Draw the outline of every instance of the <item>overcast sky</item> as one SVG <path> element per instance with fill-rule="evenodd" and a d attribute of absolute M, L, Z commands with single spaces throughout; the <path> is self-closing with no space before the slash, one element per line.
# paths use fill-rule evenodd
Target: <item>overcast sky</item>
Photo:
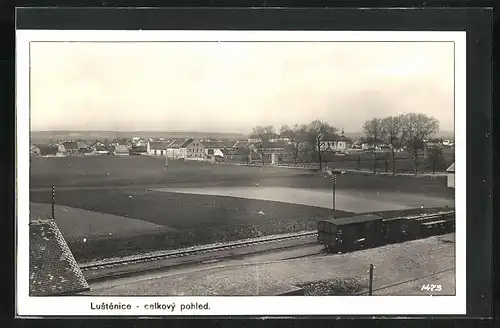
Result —
<path fill-rule="evenodd" d="M 454 103 L 453 44 L 412 42 L 404 43 L 343 43 L 337 42 L 307 43 L 233 43 L 229 42 L 191 43 L 70 43 L 31 43 L 31 130 L 104 130 L 127 131 L 139 130 L 170 131 L 249 132 L 254 125 L 272 124 L 278 128 L 283 124 L 307 123 L 318 118 L 348 132 L 360 132 L 364 121 L 371 118 L 410 112 L 424 113 L 435 117 L 441 122 L 441 130 L 453 131 Z"/>

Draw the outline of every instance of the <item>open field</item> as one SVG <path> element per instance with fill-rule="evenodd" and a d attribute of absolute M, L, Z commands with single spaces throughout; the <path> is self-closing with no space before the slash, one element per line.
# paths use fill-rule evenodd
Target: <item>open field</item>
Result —
<path fill-rule="evenodd" d="M 138 253 L 276 234 L 316 229 L 316 219 L 331 216 L 331 179 L 320 173 L 280 168 L 265 168 L 173 161 L 169 162 L 169 167 L 165 171 L 163 158 L 102 156 L 103 157 L 33 158 L 31 169 L 31 217 L 50 217 L 51 185 L 56 184 L 57 222 L 78 261 L 83 262 L 110 257 L 124 256 Z M 446 188 L 446 182 L 444 177 L 380 176 L 359 173 L 348 174 L 338 178 L 337 189 L 337 215 L 347 215 L 354 212 L 365 212 L 395 210 L 407 211 L 413 207 L 434 207 L 453 206 L 453 191 Z M 258 180 L 259 187 L 254 186 Z"/>
<path fill-rule="evenodd" d="M 324 174 L 298 169 L 274 168 L 268 167 L 264 168 L 177 161 L 170 161 L 168 169 L 165 169 L 163 158 L 155 158 L 147 156 L 99 156 L 95 157 L 33 158 L 31 165 L 31 190 L 50 188 L 53 184 L 57 187 L 73 187 L 80 188 L 84 187 L 117 188 L 134 186 L 138 188 L 165 187 L 231 187 L 254 186 L 257 180 L 262 187 L 282 187 L 316 189 L 331 189 L 331 181 Z M 347 173 L 337 179 L 337 189 L 354 189 L 358 190 L 421 193 L 432 196 L 442 196 L 454 198 L 454 191 L 446 188 L 446 177 L 380 176 L 364 173 Z"/>
<path fill-rule="evenodd" d="M 111 257 L 116 257 L 165 249 L 172 249 L 216 242 L 230 241 L 267 235 L 316 229 L 315 219 L 327 217 L 332 214 L 332 210 L 324 208 L 248 199 L 214 196 L 156 192 L 133 192 L 121 190 L 113 191 L 109 190 L 81 191 L 74 190 L 61 193 L 58 197 L 58 203 L 65 206 L 66 212 L 56 212 L 56 221 L 65 235 L 77 261 L 82 262 Z M 32 201 L 46 204 L 32 204 L 31 215 L 35 217 L 50 214 L 50 193 L 33 193 Z M 153 224 L 158 226 L 157 232 L 149 226 Z M 107 213 L 96 220 L 90 218 L 97 217 L 101 213 Z M 120 224 L 116 222 L 119 217 L 125 218 Z M 337 215 L 349 214 L 338 210 Z M 94 228 L 98 223 L 99 229 Z"/>

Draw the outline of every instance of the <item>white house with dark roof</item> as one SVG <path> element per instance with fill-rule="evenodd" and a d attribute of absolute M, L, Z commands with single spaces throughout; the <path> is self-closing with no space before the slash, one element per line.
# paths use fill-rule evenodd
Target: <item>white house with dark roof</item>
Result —
<path fill-rule="evenodd" d="M 328 151 L 344 151 L 348 149 L 350 145 L 349 144 L 349 139 L 345 137 L 344 132 L 343 130 L 341 134 L 342 135 L 335 135 L 323 142 L 322 149 Z"/>
<path fill-rule="evenodd" d="M 447 187 L 450 188 L 455 188 L 455 163 L 454 163 L 446 170 L 447 176 Z"/>
<path fill-rule="evenodd" d="M 123 156 L 125 156 L 129 155 L 129 148 L 125 145 L 116 145 L 114 148 L 114 155 Z"/>
<path fill-rule="evenodd" d="M 185 141 L 186 140 L 174 140 L 170 142 L 167 147 L 167 157 L 173 159 L 178 159 L 182 158 L 181 151 L 181 149 L 180 148 Z"/>
<path fill-rule="evenodd" d="M 222 158 L 223 158 L 227 148 L 232 148 L 232 145 L 229 147 L 224 143 L 220 141 L 203 141 L 202 143 L 204 147 L 205 155 L 206 159 L 209 161 L 215 161 L 217 157 Z"/>
<path fill-rule="evenodd" d="M 167 154 L 167 150 L 170 143 L 171 142 L 159 141 L 148 141 L 147 145 L 147 153 L 148 155 L 157 156 L 164 156 Z"/>

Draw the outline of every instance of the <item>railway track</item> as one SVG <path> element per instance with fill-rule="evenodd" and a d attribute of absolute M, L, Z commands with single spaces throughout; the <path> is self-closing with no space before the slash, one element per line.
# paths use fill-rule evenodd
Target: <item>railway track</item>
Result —
<path fill-rule="evenodd" d="M 149 262 L 158 261 L 197 255 L 213 252 L 220 252 L 243 247 L 254 246 L 291 240 L 305 238 L 317 235 L 317 231 L 303 231 L 303 232 L 275 235 L 248 239 L 231 242 L 203 245 L 186 248 L 167 251 L 160 251 L 123 257 L 119 258 L 115 258 L 92 262 L 88 263 L 80 264 L 80 268 L 83 272 L 94 270 L 99 270 Z M 441 221 L 434 222 L 433 220 L 438 220 L 444 216 L 449 215 L 454 213 L 454 211 L 449 211 L 437 213 L 397 218 L 411 219 L 419 221 L 431 221 L 425 224 L 429 225 L 440 223 Z"/>
<path fill-rule="evenodd" d="M 80 270 L 84 271 L 98 270 L 148 262 L 191 256 L 211 252 L 217 252 L 244 247 L 261 245 L 271 243 L 286 241 L 314 236 L 317 235 L 317 231 L 305 231 L 302 232 L 247 239 L 231 242 L 197 246 L 169 251 L 162 251 L 125 257 L 92 262 L 88 263 L 80 264 Z"/>

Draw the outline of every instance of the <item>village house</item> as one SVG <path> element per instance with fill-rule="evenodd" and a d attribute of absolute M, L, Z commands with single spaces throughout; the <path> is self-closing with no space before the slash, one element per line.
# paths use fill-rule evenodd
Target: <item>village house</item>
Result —
<path fill-rule="evenodd" d="M 236 140 L 231 148 L 236 149 L 248 149 L 250 144 L 248 141 L 244 141 L 238 140 L 237 142 Z"/>
<path fill-rule="evenodd" d="M 75 155 L 79 153 L 78 143 L 71 141 L 67 141 L 58 145 L 58 153 L 64 155 Z"/>
<path fill-rule="evenodd" d="M 54 156 L 56 155 L 58 151 L 58 147 L 56 146 L 40 144 L 38 144 L 30 147 L 30 155 L 33 156 L 50 156 L 50 155 Z"/>
<path fill-rule="evenodd" d="M 128 149 L 127 145 L 116 145 L 114 151 L 114 155 L 122 156 L 129 155 L 129 147 Z"/>
<path fill-rule="evenodd" d="M 265 163 L 278 164 L 280 160 L 282 160 L 285 154 L 285 149 L 287 145 L 285 142 L 272 142 L 268 141 L 270 142 L 265 142 L 253 144 L 250 146 L 253 151 L 258 154 L 258 159 Z M 250 160 L 252 161 L 256 158 L 252 158 Z"/>
<path fill-rule="evenodd" d="M 344 136 L 344 132 L 342 131 L 341 135 L 335 135 L 328 140 L 324 142 L 322 146 L 323 150 L 336 152 L 337 151 L 346 151 L 350 146 L 350 144 L 349 139 Z"/>
<path fill-rule="evenodd" d="M 193 138 L 189 138 L 179 147 L 180 151 L 180 158 L 187 160 L 203 161 L 206 159 L 205 152 L 205 148 L 203 144 L 198 140 Z"/>
<path fill-rule="evenodd" d="M 97 143 L 92 146 L 91 145 L 92 153 L 92 154 L 97 155 L 104 155 L 109 154 L 110 150 L 106 147 L 106 145 L 100 142 L 97 142 Z"/>
<path fill-rule="evenodd" d="M 249 148 L 243 149 L 228 149 L 224 155 L 224 160 L 225 162 L 229 162 L 247 164 L 251 164 L 253 160 L 257 160 L 259 159 L 259 155 L 255 152 L 255 150 Z"/>
<path fill-rule="evenodd" d="M 81 153 L 87 153 L 89 150 L 89 146 L 84 142 L 78 141 L 77 144 L 78 152 Z"/>
<path fill-rule="evenodd" d="M 148 155 L 148 151 L 147 146 L 143 145 L 138 146 L 137 144 L 133 146 L 132 146 L 130 150 L 130 155 Z"/>
<path fill-rule="evenodd" d="M 455 188 L 455 163 L 454 163 L 446 170 L 447 176 L 447 187 L 450 188 Z"/>
<path fill-rule="evenodd" d="M 184 140 L 173 140 L 168 144 L 166 153 L 168 158 L 174 159 L 178 159 L 183 158 L 181 154 L 181 150 L 180 148 L 183 144 L 186 141 Z"/>
<path fill-rule="evenodd" d="M 147 153 L 148 155 L 157 156 L 163 156 L 167 154 L 167 149 L 170 143 L 169 142 L 161 141 L 148 141 L 147 145 Z"/>
<path fill-rule="evenodd" d="M 56 156 L 58 152 L 58 146 L 52 145 L 37 145 L 37 146 L 40 151 L 40 155 L 43 156 Z"/>
<path fill-rule="evenodd" d="M 203 141 L 202 144 L 204 147 L 205 155 L 207 160 L 210 161 L 216 161 L 216 159 L 220 159 L 224 157 L 224 155 L 225 149 L 230 148 L 222 142 L 218 141 Z"/>

